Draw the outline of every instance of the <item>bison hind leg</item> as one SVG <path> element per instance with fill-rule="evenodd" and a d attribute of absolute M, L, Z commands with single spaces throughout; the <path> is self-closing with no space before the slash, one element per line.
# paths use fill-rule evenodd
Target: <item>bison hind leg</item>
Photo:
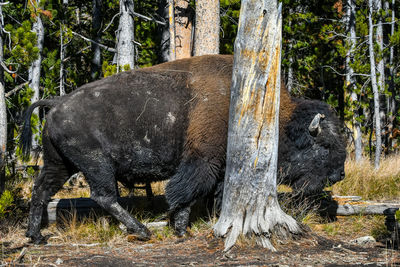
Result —
<path fill-rule="evenodd" d="M 29 220 L 28 229 L 26 233 L 26 236 L 31 238 L 33 243 L 41 243 L 45 242 L 45 241 L 40 232 L 43 216 L 43 211 L 47 206 L 50 199 L 58 190 L 62 188 L 63 184 L 67 181 L 69 177 L 69 173 L 66 167 L 63 163 L 49 162 L 45 162 L 45 163 L 39 175 L 35 180 L 32 192 L 32 196 L 30 205 Z"/>
<path fill-rule="evenodd" d="M 207 196 L 214 188 L 219 174 L 220 164 L 201 158 L 190 158 L 181 163 L 176 174 L 172 177 L 166 187 L 166 197 L 170 210 L 170 216 L 176 232 L 177 236 L 183 236 L 186 232 L 189 221 L 190 207 L 194 204 L 197 199 Z"/>

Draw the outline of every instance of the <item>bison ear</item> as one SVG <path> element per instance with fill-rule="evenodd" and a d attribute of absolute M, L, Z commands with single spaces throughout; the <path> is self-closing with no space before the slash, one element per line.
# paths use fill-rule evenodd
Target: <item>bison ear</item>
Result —
<path fill-rule="evenodd" d="M 324 114 L 317 113 L 311 122 L 308 128 L 311 135 L 315 137 L 316 136 L 321 132 L 321 128 L 319 124 L 321 120 L 322 120 L 326 117 L 325 116 Z"/>

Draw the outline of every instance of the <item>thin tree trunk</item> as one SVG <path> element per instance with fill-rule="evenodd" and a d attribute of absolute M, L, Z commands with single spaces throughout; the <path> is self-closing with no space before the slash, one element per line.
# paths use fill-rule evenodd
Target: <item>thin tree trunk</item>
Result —
<path fill-rule="evenodd" d="M 294 80 L 293 71 L 293 66 L 292 66 L 294 62 L 293 57 L 290 53 L 290 52 L 292 49 L 292 41 L 294 40 L 287 40 L 289 41 L 288 45 L 289 57 L 289 63 L 287 75 L 287 82 L 286 87 L 290 94 L 292 92 L 293 86 L 293 78 Z M 291 14 L 294 12 L 293 9 L 288 10 Z M 289 27 L 291 27 L 292 21 L 290 20 L 288 24 L 289 24 Z"/>
<path fill-rule="evenodd" d="M 102 0 L 93 0 L 92 7 L 93 8 L 92 13 L 93 13 L 92 20 L 92 37 L 95 42 L 100 43 L 101 43 L 101 29 L 103 13 L 102 10 Z M 101 50 L 99 45 L 95 43 L 92 43 L 92 50 L 93 54 L 91 70 L 91 79 L 94 80 L 98 79 L 100 77 L 101 67 L 102 62 L 101 61 Z"/>
<path fill-rule="evenodd" d="M 191 8 L 188 0 L 175 0 L 175 31 L 176 59 L 179 59 L 191 57 L 192 39 L 192 15 Z"/>
<path fill-rule="evenodd" d="M 129 12 L 130 9 L 134 10 L 133 0 L 120 0 L 120 14 L 118 34 L 117 55 L 117 71 L 123 70 L 127 68 L 129 69 L 133 69 L 135 60 L 134 33 L 134 22 L 132 17 Z"/>
<path fill-rule="evenodd" d="M 354 54 L 354 50 L 356 46 L 356 17 L 355 4 L 354 0 L 347 0 L 347 24 L 349 35 L 350 47 L 348 52 L 346 56 L 346 66 L 347 70 L 346 75 L 346 83 L 348 88 L 351 93 L 351 97 L 353 113 L 353 134 L 355 150 L 355 160 L 359 162 L 362 158 L 362 140 L 361 125 L 359 121 L 360 114 L 359 113 L 358 100 L 358 96 L 355 91 L 356 87 L 356 83 L 354 75 L 354 71 L 351 65 L 353 62 Z"/>
<path fill-rule="evenodd" d="M 394 45 L 390 42 L 389 64 L 389 70 L 388 68 L 390 80 L 389 85 L 389 92 L 391 92 L 391 96 L 388 96 L 387 100 L 388 112 L 388 129 L 390 136 L 388 142 L 388 148 L 393 148 L 395 140 L 392 136 L 395 125 L 394 126 L 395 120 L 395 115 L 397 108 L 395 97 L 396 95 L 394 80 L 395 79 L 394 66 Z M 392 0 L 391 15 L 391 19 L 390 36 L 393 36 L 395 33 L 395 0 Z M 385 8 L 386 12 L 389 12 L 389 3 L 387 0 L 385 3 Z"/>
<path fill-rule="evenodd" d="M 60 90 L 60 96 L 62 96 L 66 94 L 64 84 L 64 62 L 65 55 L 64 36 L 64 25 L 62 22 L 60 25 L 60 75 L 59 73 L 60 79 L 60 87 L 59 92 Z"/>
<path fill-rule="evenodd" d="M 195 30 L 194 51 L 194 55 L 197 56 L 209 54 L 219 54 L 219 38 L 220 16 L 220 6 L 218 0 L 196 0 L 196 11 Z"/>
<path fill-rule="evenodd" d="M 39 94 L 40 78 L 41 68 L 42 56 L 41 54 L 43 49 L 44 35 L 44 28 L 39 14 L 36 14 L 36 20 L 32 27 L 32 31 L 36 33 L 37 37 L 37 42 L 36 46 L 38 47 L 39 51 L 38 57 L 32 64 L 29 69 L 29 86 L 33 91 L 34 93 L 31 100 L 31 104 L 39 100 Z M 32 143 L 32 148 L 36 148 L 38 145 L 36 138 L 33 138 Z M 39 119 L 39 112 L 37 108 L 34 113 Z"/>
<path fill-rule="evenodd" d="M 235 43 L 234 64 L 232 80 L 227 151 L 227 160 L 221 216 L 214 227 L 214 233 L 218 236 L 227 235 L 225 242 L 225 250 L 230 249 L 235 243 L 240 233 L 247 235 L 255 234 L 260 245 L 275 250 L 270 241 L 271 232 L 280 237 L 286 237 L 290 234 L 300 233 L 301 231 L 296 221 L 281 210 L 277 198 L 276 188 L 278 140 L 278 124 L 280 93 L 280 66 L 282 31 L 281 5 L 278 9 L 276 0 L 243 0 L 241 6 L 238 34 Z"/>
<path fill-rule="evenodd" d="M 369 13 L 368 17 L 369 23 L 369 50 L 370 60 L 371 78 L 371 82 L 373 91 L 374 99 L 374 108 L 375 130 L 376 143 L 375 154 L 375 159 L 374 164 L 376 169 L 379 168 L 381 152 L 381 130 L 380 109 L 379 90 L 378 88 L 375 67 L 376 69 L 375 58 L 374 48 L 373 35 L 374 31 L 373 30 L 373 22 L 372 15 L 374 11 L 373 2 L 375 0 L 369 0 Z"/>
<path fill-rule="evenodd" d="M 0 71 L 0 196 L 4 192 L 5 186 L 5 167 L 6 163 L 7 135 L 7 117 L 6 102 L 5 95 L 4 82 L 3 71 Z M 2 10 L 2 5 L 0 5 L 0 21 L 1 25 L 0 26 L 0 61 L 4 63 L 3 44 L 3 32 L 2 30 L 4 26 L 4 22 Z"/>
<path fill-rule="evenodd" d="M 170 61 L 169 39 L 169 23 L 166 23 L 166 25 L 158 27 L 159 36 L 161 37 L 160 44 L 160 56 L 161 62 L 165 62 Z M 164 18 L 165 21 L 169 21 L 169 0 L 160 0 L 158 14 L 159 12 L 160 17 Z"/>
<path fill-rule="evenodd" d="M 170 60 L 175 60 L 176 58 L 176 45 L 175 40 L 176 42 L 175 27 L 175 15 L 174 0 L 169 0 L 168 8 L 169 28 L 169 56 Z"/>
<path fill-rule="evenodd" d="M 379 13 L 377 20 L 376 30 L 375 34 L 376 38 L 376 43 L 377 43 L 379 47 L 378 52 L 377 75 L 377 79 L 378 89 L 380 93 L 380 103 L 385 103 L 385 95 L 381 93 L 383 93 L 385 89 L 385 75 L 384 56 L 382 55 L 382 51 L 384 47 L 383 32 L 382 17 Z M 381 125 L 385 125 L 386 120 L 387 120 L 386 116 L 387 116 L 385 108 L 380 108 L 380 112 L 379 114 L 381 121 Z M 382 8 L 382 1 L 380 0 L 375 0 L 375 5 L 376 11 L 380 11 Z M 384 134 L 385 143 L 387 143 L 386 138 L 387 140 L 387 134 Z"/>

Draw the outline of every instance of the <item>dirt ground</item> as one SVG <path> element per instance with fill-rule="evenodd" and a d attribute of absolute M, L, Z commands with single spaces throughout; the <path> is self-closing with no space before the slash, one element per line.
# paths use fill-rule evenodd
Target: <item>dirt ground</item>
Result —
<path fill-rule="evenodd" d="M 283 266 L 400 266 L 400 255 L 399 251 L 388 249 L 382 243 L 377 243 L 367 246 L 361 246 L 350 243 L 349 240 L 343 240 L 344 236 L 333 238 L 313 233 L 308 234 L 300 240 L 292 240 L 284 244 L 278 244 L 276 253 L 259 247 L 242 245 L 235 247 L 228 252 L 223 253 L 223 240 L 214 238 L 209 230 L 200 234 L 182 239 L 172 238 L 168 240 L 143 242 L 137 241 L 120 243 L 109 246 L 102 244 L 53 244 L 39 245 L 25 244 L 19 247 L 9 248 L 5 245 L 2 250 L 3 260 L 1 266 Z"/>

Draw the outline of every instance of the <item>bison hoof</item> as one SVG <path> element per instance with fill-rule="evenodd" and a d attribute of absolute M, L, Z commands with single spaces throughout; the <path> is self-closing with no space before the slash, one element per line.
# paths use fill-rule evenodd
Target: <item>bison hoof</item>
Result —
<path fill-rule="evenodd" d="M 187 232 L 186 226 L 185 228 L 176 228 L 175 230 L 175 234 L 176 236 L 182 238 L 180 237 L 184 237 Z"/>
<path fill-rule="evenodd" d="M 147 228 L 143 228 L 137 231 L 127 231 L 129 232 L 129 236 L 128 239 L 135 240 L 143 241 L 147 241 L 151 239 L 152 234 Z"/>
<path fill-rule="evenodd" d="M 30 243 L 37 244 L 45 244 L 47 243 L 46 238 L 43 237 L 40 233 L 38 234 L 33 234 L 29 232 L 27 232 L 26 235 L 27 238 L 28 236 L 31 240 L 30 239 Z"/>

